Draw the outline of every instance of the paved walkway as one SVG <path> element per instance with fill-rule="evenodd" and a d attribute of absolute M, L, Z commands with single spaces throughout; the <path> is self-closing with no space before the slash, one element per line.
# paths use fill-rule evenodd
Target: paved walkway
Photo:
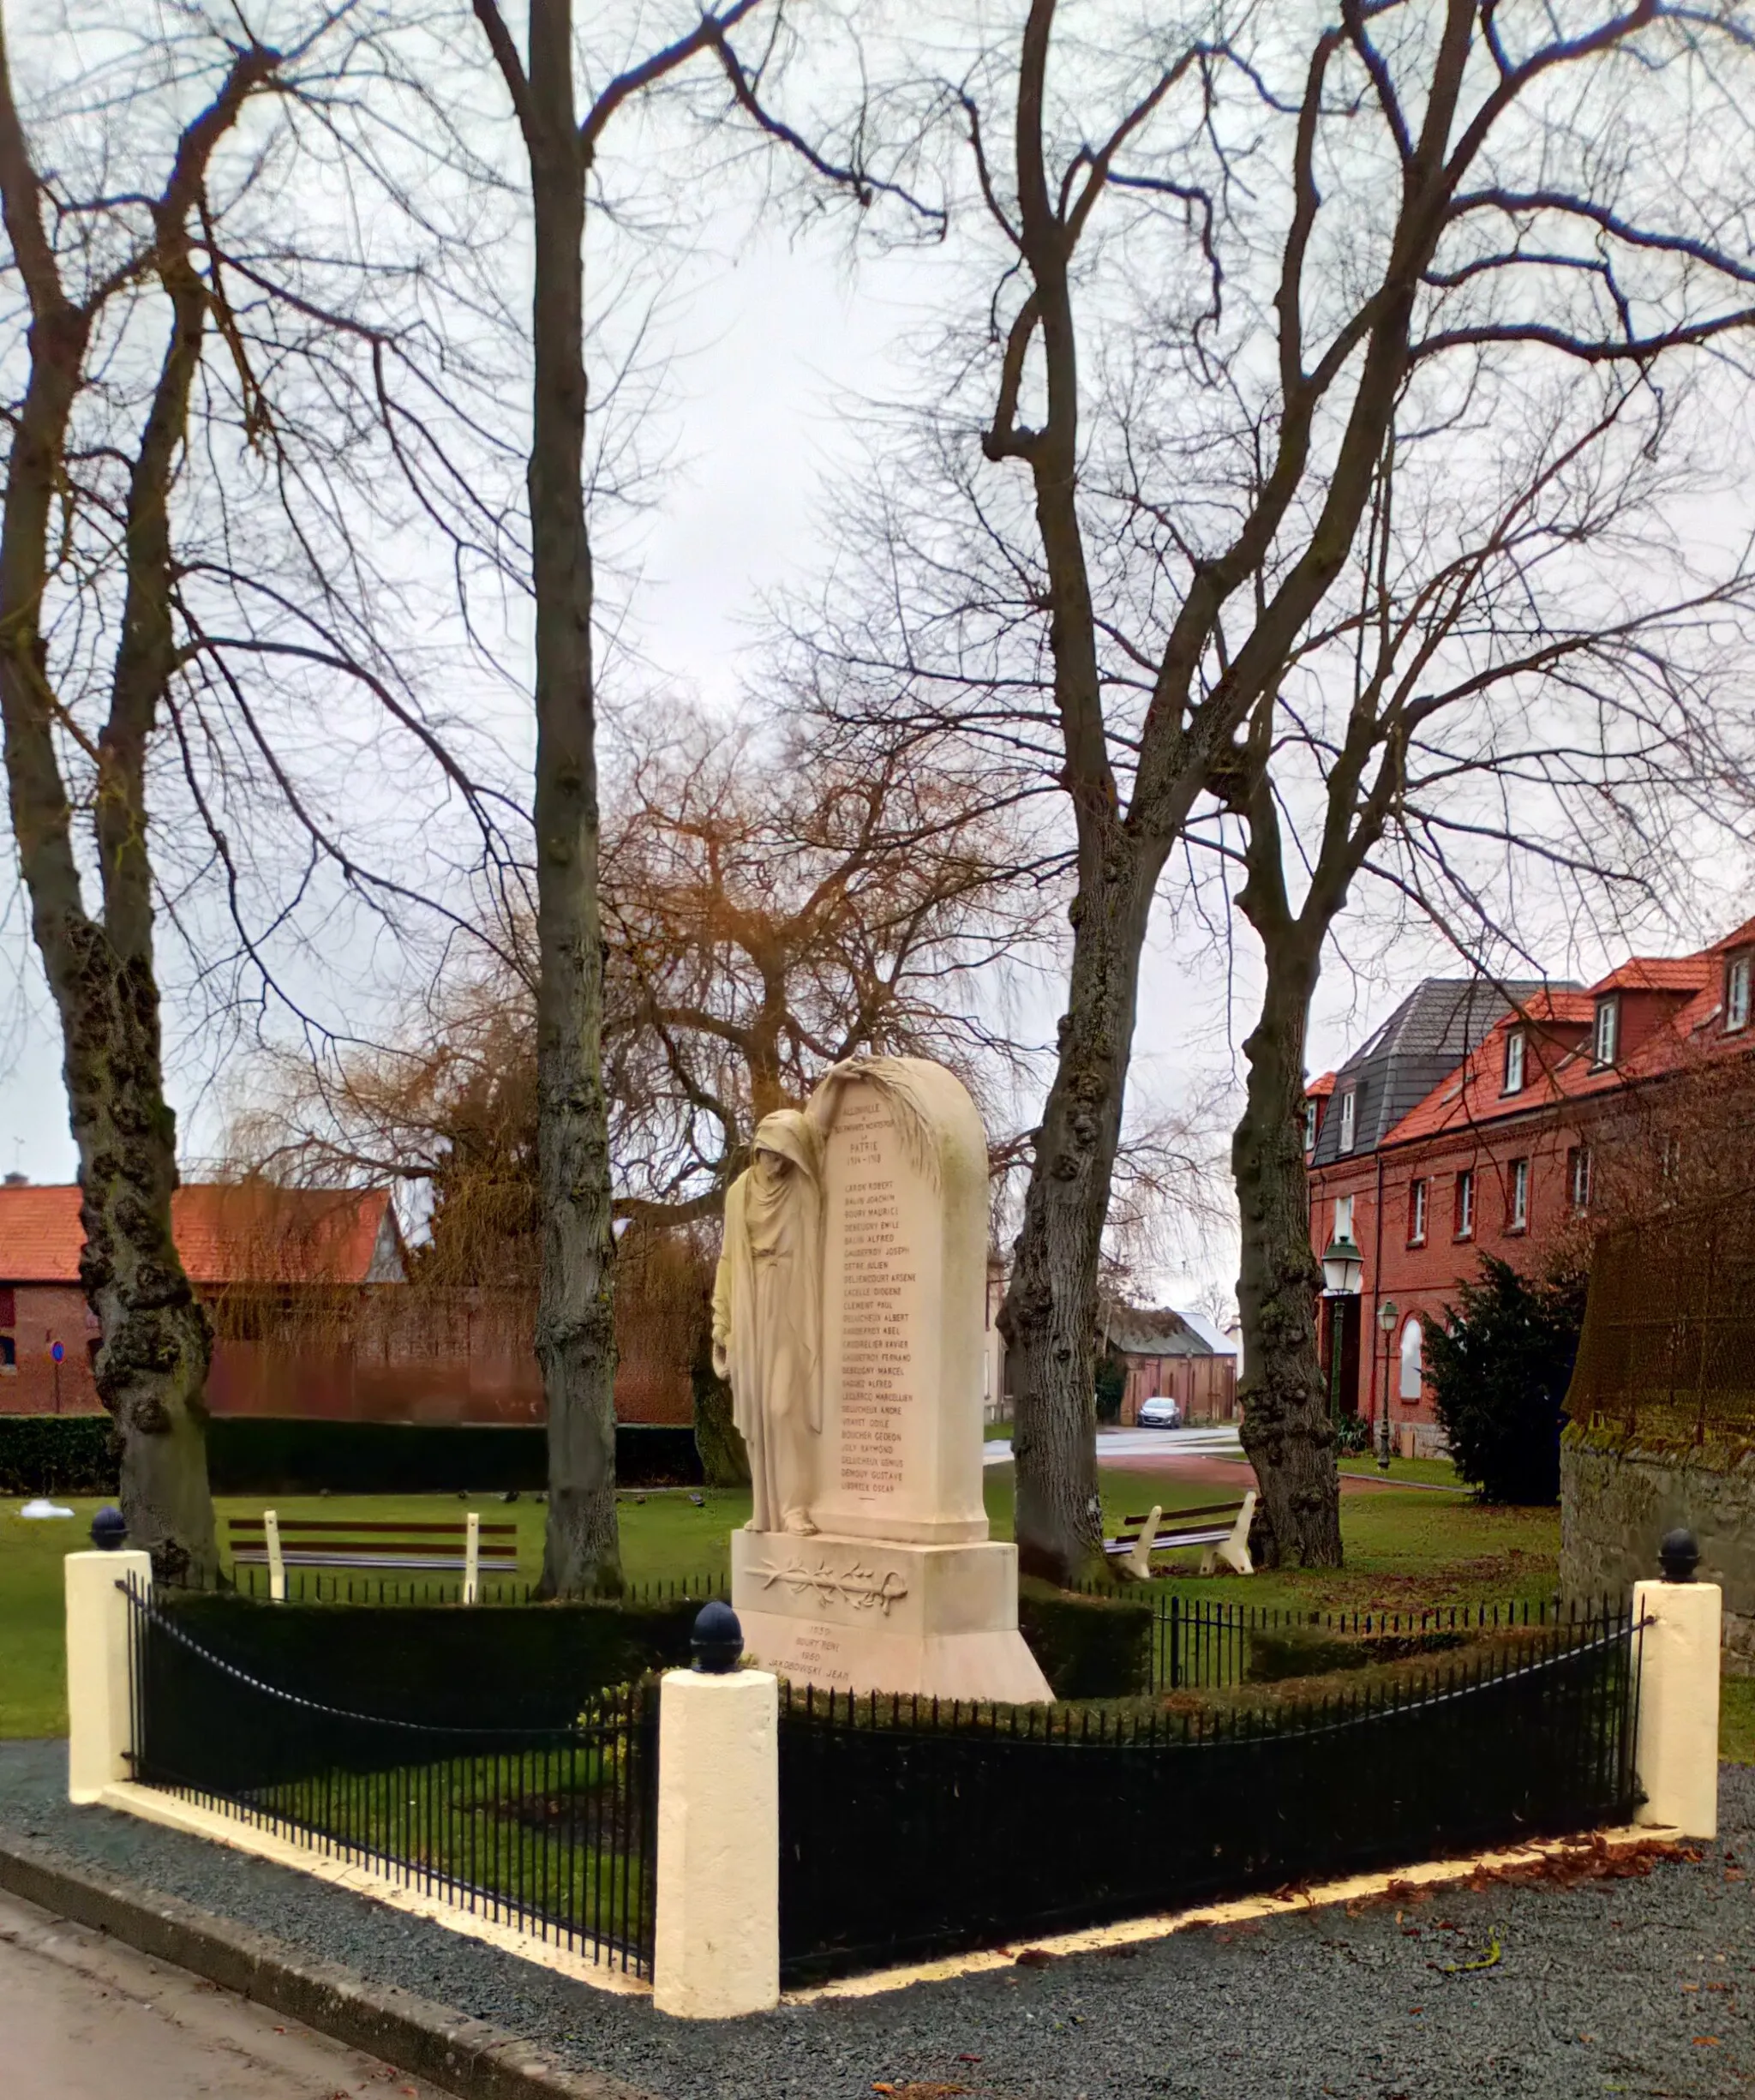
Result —
<path fill-rule="evenodd" d="M 1235 1497 L 1255 1483 L 1243 1454 L 1235 1425 L 1171 1431 L 1127 1429 L 1099 1431 L 1098 1460 L 1099 1466 L 1122 1467 L 1131 1473 L 1219 1488 Z M 1346 1496 L 1407 1491 L 1448 1495 L 1467 1494 L 1466 1488 L 1370 1473 L 1340 1473 L 1341 1492 Z M 1009 1439 L 991 1439 L 984 1447 L 984 1463 L 990 1466 L 1012 1462 L 1014 1454 Z"/>
<path fill-rule="evenodd" d="M 351 2100 L 356 2094 L 438 2100 L 438 2089 L 160 1962 L 0 1892 L 0 2089 L 12 2100 Z"/>
<path fill-rule="evenodd" d="M 1755 1769 L 1724 1768 L 1722 1841 L 1694 1863 L 1658 1863 L 1644 1878 L 1449 1891 L 1423 1903 L 1296 1912 L 1243 1929 L 1190 1932 L 1132 1951 L 1017 1967 L 860 2000 L 791 2005 L 750 2022 L 666 2022 L 640 2000 L 613 1998 L 291 1872 L 107 1812 L 66 1806 L 63 1745 L 0 1743 L 0 1843 L 8 1830 L 278 1936 L 291 1948 L 494 2021 L 579 2068 L 608 2072 L 661 2100 L 867 2100 L 887 2086 L 902 2100 L 948 2100 L 950 2088 L 974 2100 L 1577 2100 L 1611 2093 L 1720 2100 L 1755 2085 L 1755 1908 L 1745 1869 L 1755 1863 Z"/>

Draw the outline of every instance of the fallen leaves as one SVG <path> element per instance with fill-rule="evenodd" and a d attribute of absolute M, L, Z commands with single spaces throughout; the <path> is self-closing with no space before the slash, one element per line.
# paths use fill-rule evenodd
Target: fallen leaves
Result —
<path fill-rule="evenodd" d="M 1498 1887 L 1545 1886 L 1568 1888 L 1592 1882 L 1646 1878 L 1659 1863 L 1698 1863 L 1704 1856 L 1699 1846 L 1656 1838 L 1611 1845 L 1598 1833 L 1537 1854 L 1476 1864 L 1461 1881 L 1446 1885 L 1446 1893 L 1459 1888 L 1479 1893 Z M 1351 1917 L 1386 1902 L 1413 1906 L 1431 1902 L 1437 1891 L 1429 1886 L 1393 1878 L 1380 1893 L 1352 1899 L 1344 1907 Z"/>

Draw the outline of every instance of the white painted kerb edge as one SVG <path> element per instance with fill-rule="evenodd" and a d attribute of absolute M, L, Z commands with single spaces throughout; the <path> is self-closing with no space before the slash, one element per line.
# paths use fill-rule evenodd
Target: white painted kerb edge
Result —
<path fill-rule="evenodd" d="M 121 1586 L 132 1578 L 142 1593 L 151 1590 L 151 1560 L 144 1551 L 127 1550 L 111 1551 L 87 1551 L 65 1557 L 66 1649 L 69 1725 L 69 1799 L 78 1805 L 96 1803 L 107 1786 L 132 1777 L 127 1756 L 133 1749 L 129 1653 L 129 1600 Z"/>
<path fill-rule="evenodd" d="M 1647 1620 L 1641 1635 L 1635 1771 L 1646 1800 L 1635 1812 L 1637 1822 L 1671 1827 L 1690 1838 L 1716 1837 L 1722 1593 L 1716 1584 L 1647 1581 L 1633 1587 L 1634 1625 Z"/>
<path fill-rule="evenodd" d="M 654 2004 L 661 2012 L 687 2019 L 727 2018 L 771 2008 L 779 2003 L 777 1679 L 770 1672 L 746 1670 L 720 1676 L 678 1670 L 664 1675 L 661 1695 Z"/>

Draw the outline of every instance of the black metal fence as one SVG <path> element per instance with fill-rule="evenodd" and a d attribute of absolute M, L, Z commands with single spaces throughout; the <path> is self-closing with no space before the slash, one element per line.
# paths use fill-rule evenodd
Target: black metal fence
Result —
<path fill-rule="evenodd" d="M 1261 1678 L 1324 1671 L 1351 1663 L 1399 1659 L 1423 1653 L 1436 1655 L 1495 1634 L 1549 1629 L 1563 1634 L 1601 1622 L 1613 1609 L 1607 1603 L 1527 1599 L 1400 1610 L 1336 1611 L 1252 1605 L 1158 1592 L 1145 1598 L 1152 1608 L 1150 1681 L 1153 1690 L 1222 1689 Z"/>
<path fill-rule="evenodd" d="M 149 1597 L 130 1590 L 135 1779 L 374 1869 L 419 1890 L 640 1975 L 650 1975 L 654 1928 L 658 1697 L 655 1683 L 593 1696 L 568 1727 L 438 1727 L 339 1709 L 268 1686 L 207 1650 Z"/>
<path fill-rule="evenodd" d="M 780 1716 L 782 1975 L 789 1984 L 982 1946 L 1014 1944 L 1055 1932 L 1626 1819 L 1632 1807 L 1632 1725 L 1637 1634 L 1624 1611 L 1573 1623 L 1536 1627 L 1314 1702 L 975 1709 L 936 1702 L 789 1691 Z"/>
<path fill-rule="evenodd" d="M 285 1569 L 285 1602 L 404 1605 L 459 1605 L 463 1600 L 464 1575 L 356 1572 L 295 1567 Z M 695 1599 L 703 1601 L 728 1593 L 728 1577 L 717 1574 L 627 1583 L 620 1595 L 623 1604 L 644 1605 Z M 222 1580 L 183 1587 L 231 1591 L 254 1601 L 271 1601 L 270 1572 L 266 1565 L 245 1562 L 231 1569 Z M 481 1605 L 525 1605 L 541 1601 L 536 1581 L 508 1576 L 480 1578 L 475 1601 Z"/>

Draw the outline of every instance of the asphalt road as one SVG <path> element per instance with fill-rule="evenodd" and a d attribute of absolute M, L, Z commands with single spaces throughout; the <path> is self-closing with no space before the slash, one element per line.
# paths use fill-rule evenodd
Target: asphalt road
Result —
<path fill-rule="evenodd" d="M 369 2094 L 387 2100 L 441 2100 L 439 2090 L 218 1988 L 0 1893 L 0 2091 L 12 2100 L 341 2100 Z"/>

